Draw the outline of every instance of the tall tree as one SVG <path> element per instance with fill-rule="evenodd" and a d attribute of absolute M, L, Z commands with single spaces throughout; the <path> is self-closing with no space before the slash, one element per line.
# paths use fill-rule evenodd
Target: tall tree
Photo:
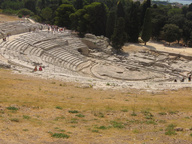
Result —
<path fill-rule="evenodd" d="M 182 14 L 182 9 L 178 8 L 173 8 L 169 9 L 168 13 L 167 13 L 169 17 L 173 17 L 171 16 Z"/>
<path fill-rule="evenodd" d="M 45 8 L 46 6 L 45 0 L 42 0 L 42 7 L 40 8 Z"/>
<path fill-rule="evenodd" d="M 174 24 L 166 24 L 163 28 L 162 34 L 164 39 L 168 42 L 169 42 L 169 44 L 170 46 L 170 43 L 176 41 L 177 40 L 179 36 L 181 31 L 180 31 L 179 27 Z"/>
<path fill-rule="evenodd" d="M 105 35 L 106 27 L 107 14 L 108 8 L 103 3 L 95 2 L 91 4 L 84 7 L 84 8 L 86 11 L 85 17 L 87 21 L 87 24 L 88 32 L 90 32 L 96 35 Z"/>
<path fill-rule="evenodd" d="M 114 48 L 118 51 L 120 51 L 122 47 L 126 41 L 127 39 L 127 35 L 125 31 L 125 22 L 123 18 L 121 16 L 119 19 L 118 17 L 117 23 L 114 30 L 114 35 L 113 33 L 111 40 L 112 38 L 112 44 Z"/>
<path fill-rule="evenodd" d="M 140 2 L 132 2 L 130 9 L 128 9 L 126 17 L 126 26 L 125 30 L 127 34 L 128 38 L 128 41 L 131 42 L 138 42 L 138 40 L 139 34 L 141 30 L 140 15 Z"/>
<path fill-rule="evenodd" d="M 50 20 L 51 20 L 52 16 L 52 9 L 48 7 L 45 7 L 47 8 L 42 9 L 41 14 L 42 17 L 48 24 Z"/>
<path fill-rule="evenodd" d="M 142 5 L 142 9 L 141 18 L 141 25 L 143 25 L 144 17 L 145 17 L 145 13 L 148 7 L 149 9 L 151 6 L 151 0 L 145 0 Z"/>
<path fill-rule="evenodd" d="M 188 11 L 192 11 L 192 2 L 188 7 Z"/>
<path fill-rule="evenodd" d="M 81 37 L 85 36 L 84 35 L 87 31 L 87 24 L 86 24 L 87 22 L 85 18 L 86 10 L 84 9 L 81 9 L 77 10 L 74 14 L 73 12 L 70 16 L 70 20 L 72 21 L 72 29 L 77 31 L 79 32 L 79 36 Z"/>
<path fill-rule="evenodd" d="M 190 12 L 187 12 L 186 17 L 188 20 L 192 21 L 192 11 L 188 11 Z"/>
<path fill-rule="evenodd" d="M 74 5 L 74 6 L 78 11 L 78 9 L 82 9 L 84 5 L 84 0 L 75 0 Z"/>
<path fill-rule="evenodd" d="M 25 7 L 26 8 L 30 10 L 35 13 L 36 13 L 36 0 L 27 0 L 24 5 Z"/>
<path fill-rule="evenodd" d="M 152 34 L 152 25 L 151 16 L 151 12 L 150 8 L 148 8 L 145 15 L 143 27 L 142 33 L 141 37 L 142 39 L 145 43 L 145 46 L 148 41 L 149 41 Z"/>
<path fill-rule="evenodd" d="M 185 21 L 183 28 L 183 38 L 185 42 L 185 43 L 187 46 L 188 42 L 190 39 L 191 34 L 192 30 L 192 21 L 186 20 L 188 21 Z"/>
<path fill-rule="evenodd" d="M 185 23 L 186 17 L 185 19 L 184 15 L 181 14 L 177 14 L 172 16 L 168 19 L 167 23 L 170 24 L 174 24 L 178 26 L 180 27 L 178 28 L 182 28 L 183 26 L 184 21 Z"/>
<path fill-rule="evenodd" d="M 152 27 L 153 25 L 152 30 L 152 37 L 158 40 L 160 37 L 160 33 L 164 25 L 165 25 L 168 18 L 167 13 L 168 10 L 167 10 L 166 6 L 161 6 L 163 5 L 159 6 L 156 8 L 151 8 L 152 20 Z"/>
<path fill-rule="evenodd" d="M 120 0 L 117 2 L 117 17 L 120 18 L 118 17 L 123 17 L 124 19 L 125 15 L 124 8 Z"/>
<path fill-rule="evenodd" d="M 188 11 L 188 7 L 187 6 L 183 6 L 185 7 L 182 7 L 182 13 L 185 17 Z"/>
<path fill-rule="evenodd" d="M 116 14 L 115 10 L 111 10 L 109 13 L 107 20 L 106 33 L 106 35 L 110 40 L 113 33 L 115 25 L 116 18 Z"/>
<path fill-rule="evenodd" d="M 63 4 L 59 6 L 56 11 L 55 24 L 59 26 L 64 26 L 68 28 L 70 28 L 71 24 L 70 17 L 69 19 L 70 14 L 74 13 L 75 11 L 75 7 L 74 9 L 73 5 L 65 4 Z"/>
<path fill-rule="evenodd" d="M 58 3 L 59 6 L 64 3 L 63 2 L 62 0 L 59 0 L 59 5 Z"/>

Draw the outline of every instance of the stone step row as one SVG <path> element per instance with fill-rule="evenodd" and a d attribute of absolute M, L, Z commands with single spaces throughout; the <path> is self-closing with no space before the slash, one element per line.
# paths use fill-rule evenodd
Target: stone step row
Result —
<path fill-rule="evenodd" d="M 74 57 L 78 59 L 82 60 L 85 58 L 82 56 L 79 55 L 81 54 L 75 55 L 74 51 L 72 52 L 67 51 L 66 49 L 60 48 L 54 48 L 56 49 L 49 50 L 48 53 L 52 54 L 62 59 L 65 58 L 66 61 L 66 57 Z"/>
<path fill-rule="evenodd" d="M 42 41 L 42 42 L 34 44 L 35 47 L 37 47 L 41 48 L 45 50 L 49 50 L 56 47 L 59 47 L 59 45 L 55 43 L 52 43 L 48 41 Z"/>
<path fill-rule="evenodd" d="M 74 71 L 77 71 L 77 66 L 80 64 L 86 62 L 81 60 L 69 54 L 61 57 L 61 55 L 57 55 L 55 52 L 55 54 L 45 53 L 42 56 L 42 60 L 48 63 L 59 66 L 59 67 L 63 67 Z"/>
<path fill-rule="evenodd" d="M 19 52 L 23 52 L 28 46 L 29 45 L 25 43 L 18 40 L 12 40 L 14 41 L 9 41 L 7 44 L 6 48 L 11 50 Z"/>
<path fill-rule="evenodd" d="M 44 50 L 43 49 L 31 46 L 28 46 L 26 50 L 25 49 L 24 54 L 29 55 L 39 56 L 39 57 L 43 54 Z"/>
<path fill-rule="evenodd" d="M 70 53 L 71 53 L 77 57 L 80 58 L 84 58 L 84 56 L 79 53 L 78 50 L 73 48 L 73 47 L 69 45 L 62 48 L 64 48 L 64 49 Z"/>

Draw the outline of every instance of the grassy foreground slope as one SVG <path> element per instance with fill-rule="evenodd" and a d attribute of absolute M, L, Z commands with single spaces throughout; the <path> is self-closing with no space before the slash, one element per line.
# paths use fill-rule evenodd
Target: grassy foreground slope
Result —
<path fill-rule="evenodd" d="M 53 80 L 48 80 L 20 75 L 14 74 L 8 70 L 0 69 L 0 144 L 38 143 L 53 144 L 66 143 L 83 144 L 90 143 L 123 144 L 134 143 L 138 144 L 145 143 L 164 143 L 162 144 L 171 143 L 192 143 L 192 92 L 191 88 L 187 88 L 176 91 L 164 91 L 155 93 L 153 92 L 148 93 L 143 91 L 135 90 L 123 90 L 119 91 L 109 90 L 97 90 L 90 88 L 83 88 L 77 84 L 69 83 Z"/>

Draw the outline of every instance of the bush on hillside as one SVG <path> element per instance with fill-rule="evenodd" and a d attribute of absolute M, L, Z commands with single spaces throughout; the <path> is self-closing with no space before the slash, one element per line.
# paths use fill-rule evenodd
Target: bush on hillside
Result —
<path fill-rule="evenodd" d="M 32 16 L 35 14 L 33 12 L 25 8 L 18 11 L 20 12 L 17 13 L 18 17 L 20 15 L 25 16 L 29 16 L 27 15 Z"/>
<path fill-rule="evenodd" d="M 35 15 L 31 17 L 34 21 L 41 22 L 42 22 L 42 20 L 40 16 L 36 15 Z"/>
<path fill-rule="evenodd" d="M 10 9 L 5 9 L 1 12 L 4 14 L 12 15 L 17 14 L 18 11 Z"/>

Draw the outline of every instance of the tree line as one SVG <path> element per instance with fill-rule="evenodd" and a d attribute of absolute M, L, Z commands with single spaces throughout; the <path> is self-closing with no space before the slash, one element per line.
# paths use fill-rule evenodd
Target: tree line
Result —
<path fill-rule="evenodd" d="M 125 42 L 133 42 L 135 43 L 141 40 L 146 44 L 150 38 L 158 40 L 164 40 L 170 43 L 176 41 L 180 43 L 181 39 L 185 44 L 185 45 L 192 46 L 192 3 L 188 6 L 184 6 L 181 8 L 169 5 L 161 5 L 151 4 L 151 0 L 145 0 L 142 4 L 138 1 L 134 2 L 131 0 L 0 0 L 0 7 L 4 13 L 11 14 L 16 14 L 20 17 L 28 15 L 34 19 L 39 22 L 56 25 L 77 31 L 79 36 L 83 37 L 85 33 L 91 33 L 97 35 L 103 35 L 109 38 L 115 48 L 119 50 Z"/>

